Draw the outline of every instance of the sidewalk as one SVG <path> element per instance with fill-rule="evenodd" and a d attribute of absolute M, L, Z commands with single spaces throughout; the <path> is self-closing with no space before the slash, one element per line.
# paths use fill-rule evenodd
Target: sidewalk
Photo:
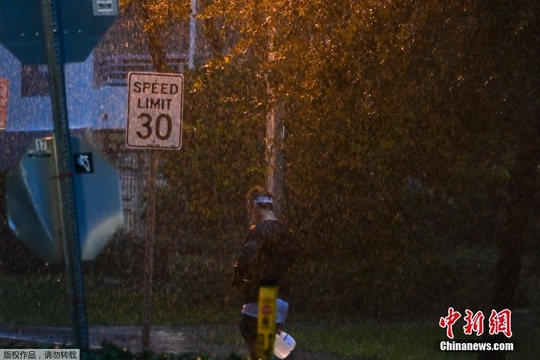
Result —
<path fill-rule="evenodd" d="M 226 345 L 202 343 L 200 335 L 207 331 L 236 331 L 235 327 L 225 327 L 221 326 L 217 329 L 208 325 L 196 327 L 181 326 L 169 327 L 151 327 L 150 350 L 159 353 L 164 353 L 168 352 L 179 353 L 197 352 L 209 354 L 215 356 L 227 356 L 233 353 L 239 355 L 248 356 L 244 345 Z M 72 329 L 68 327 L 52 327 L 30 326 L 0 325 L 0 339 L 22 341 L 42 342 L 48 344 L 67 344 L 72 343 Z M 99 348 L 104 341 L 137 352 L 142 349 L 141 328 L 129 326 L 116 326 L 112 327 L 89 327 L 89 346 Z M 318 353 L 310 352 L 297 348 L 294 352 L 294 360 L 360 360 L 360 357 L 344 357 L 328 353 Z"/>
<path fill-rule="evenodd" d="M 26 326 L 7 325 L 0 325 L 0 338 L 24 341 L 31 341 L 55 344 L 68 344 L 73 342 L 72 328 L 67 327 Z M 189 327 L 151 327 L 150 349 L 155 352 L 186 352 L 198 350 L 198 344 L 196 336 L 191 335 L 192 331 Z M 100 347 L 104 341 L 126 348 L 132 351 L 137 352 L 142 349 L 142 330 L 140 327 L 126 326 L 114 326 L 112 327 L 90 327 L 88 331 L 90 347 Z"/>

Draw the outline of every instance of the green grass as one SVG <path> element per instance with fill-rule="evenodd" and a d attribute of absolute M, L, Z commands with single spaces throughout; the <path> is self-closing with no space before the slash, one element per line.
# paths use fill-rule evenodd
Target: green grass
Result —
<path fill-rule="evenodd" d="M 67 288 L 64 275 L 24 275 L 16 276 L 0 276 L 0 322 L 27 325 L 69 326 L 71 322 Z M 85 282 L 85 294 L 87 307 L 88 321 L 91 325 L 100 326 L 136 326 L 141 325 L 143 302 L 142 291 L 137 287 L 102 286 L 95 279 L 87 278 Z M 222 323 L 235 316 L 237 309 L 229 309 L 216 306 L 185 306 L 177 295 L 167 292 L 154 290 L 152 315 L 153 323 L 157 325 L 196 325 L 202 323 Z"/>
<path fill-rule="evenodd" d="M 348 356 L 353 355 L 373 359 L 476 359 L 476 353 L 442 353 L 436 350 L 436 342 L 445 339 L 444 330 L 439 327 L 436 318 L 432 321 L 396 322 L 333 317 L 334 314 L 321 314 L 314 320 L 315 314 L 292 312 L 286 329 L 297 341 L 299 350 L 314 351 Z M 0 276 L 0 323 L 7 324 L 69 326 L 71 322 L 65 280 L 62 275 L 29 275 L 25 276 Z M 164 291 L 154 291 L 152 325 L 173 326 L 194 326 L 201 341 L 225 345 L 241 345 L 242 341 L 237 330 L 238 308 L 217 302 L 193 306 L 185 305 L 183 299 L 176 294 Z M 128 325 L 137 326 L 141 324 L 143 298 L 139 289 L 116 286 L 104 286 L 95 279 L 86 279 L 86 294 L 88 318 L 91 326 L 113 326 Z M 539 349 L 539 330 L 531 325 L 524 325 L 520 327 L 516 324 L 513 329 L 514 336 L 519 352 L 511 353 L 507 359 L 531 359 L 536 357 Z"/>
<path fill-rule="evenodd" d="M 331 353 L 342 356 L 354 356 L 369 359 L 402 360 L 446 359 L 459 360 L 477 359 L 477 353 L 441 353 L 437 348 L 438 343 L 444 339 L 444 331 L 435 324 L 423 322 L 393 322 L 359 321 L 352 323 L 342 323 L 338 321 L 315 321 L 303 322 L 300 316 L 291 317 L 290 325 L 285 329 L 295 338 L 299 350 L 314 352 Z M 532 328 L 520 328 L 515 330 L 516 342 L 519 347 L 517 353 L 509 353 L 507 359 L 511 360 L 526 359 L 535 359 L 538 352 L 539 331 Z M 236 328 L 232 326 L 218 326 L 210 328 L 205 328 L 201 335 L 210 342 L 218 344 L 231 345 L 241 344 L 241 339 L 235 332 Z M 463 336 L 462 340 L 475 340 Z"/>
<path fill-rule="evenodd" d="M 441 339 L 439 329 L 435 326 L 406 323 L 380 323 L 373 321 L 365 321 L 360 323 L 341 325 L 335 323 L 324 326 L 312 326 L 308 325 L 291 326 L 291 333 L 295 333 L 299 343 L 315 351 L 326 351 L 342 355 L 352 355 L 361 356 L 371 359 L 444 359 L 470 359 L 475 358 L 469 356 L 457 357 L 453 353 L 450 357 L 437 352 L 435 346 L 436 340 Z"/>
<path fill-rule="evenodd" d="M 50 275 L 38 276 L 37 275 L 29 276 L 0 276 L 0 323 L 9 323 L 39 325 L 65 325 L 69 323 L 69 310 L 67 310 L 67 290 L 63 276 L 54 276 Z"/>
<path fill-rule="evenodd" d="M 351 323 L 328 322 L 327 324 L 294 322 L 287 329 L 297 341 L 300 347 L 311 351 L 328 352 L 346 356 L 358 356 L 370 359 L 386 359 L 390 360 L 415 359 L 477 359 L 477 353 L 444 353 L 439 351 L 437 346 L 440 341 L 445 339 L 444 331 L 436 323 L 424 322 L 381 322 L 370 320 Z M 538 330 L 531 327 L 514 329 L 515 336 L 513 340 L 517 342 L 519 352 L 509 354 L 507 359 L 531 359 L 536 358 L 539 348 L 538 344 L 539 336 Z M 467 340 L 477 340 L 463 335 L 460 339 Z"/>

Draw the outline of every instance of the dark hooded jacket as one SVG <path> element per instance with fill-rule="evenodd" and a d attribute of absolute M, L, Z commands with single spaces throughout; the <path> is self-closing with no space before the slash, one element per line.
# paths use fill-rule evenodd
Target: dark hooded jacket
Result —
<path fill-rule="evenodd" d="M 257 302 L 259 285 L 263 281 L 269 281 L 277 283 L 278 289 L 278 297 L 284 300 L 288 299 L 290 287 L 291 268 L 294 256 L 293 251 L 293 242 L 289 232 L 286 227 L 279 222 L 274 220 L 267 220 L 250 228 L 248 232 L 239 256 L 235 264 L 234 271 L 233 286 L 242 294 L 244 303 Z"/>

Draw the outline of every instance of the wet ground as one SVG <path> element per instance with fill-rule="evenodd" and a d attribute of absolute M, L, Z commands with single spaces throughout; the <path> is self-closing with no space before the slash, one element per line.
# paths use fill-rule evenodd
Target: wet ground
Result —
<path fill-rule="evenodd" d="M 201 334 L 208 331 L 236 331 L 235 326 L 217 328 L 208 326 L 190 327 L 151 327 L 150 347 L 152 351 L 160 353 L 165 352 L 182 353 L 193 352 L 204 353 L 216 356 L 226 356 L 232 353 L 247 356 L 245 349 L 243 345 L 223 345 L 215 343 L 209 343 L 201 341 Z M 7 340 L 35 342 L 42 342 L 46 344 L 67 344 L 72 343 L 72 329 L 68 327 L 55 327 L 0 325 L 0 339 Z M 99 347 L 104 342 L 108 342 L 135 352 L 142 350 L 141 328 L 135 327 L 89 327 L 89 341 L 91 347 Z M 360 357 L 343 357 L 335 354 L 304 351 L 298 347 L 294 352 L 294 360 L 360 360 Z"/>

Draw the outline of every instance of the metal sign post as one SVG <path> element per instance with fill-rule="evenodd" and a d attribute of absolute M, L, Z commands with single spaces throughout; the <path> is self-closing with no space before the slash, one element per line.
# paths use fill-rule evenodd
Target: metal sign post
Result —
<path fill-rule="evenodd" d="M 7 128 L 8 109 L 9 89 L 9 80 L 6 78 L 0 78 L 0 130 Z"/>
<path fill-rule="evenodd" d="M 145 350 L 150 347 L 150 329 L 152 314 L 153 280 L 154 247 L 155 239 L 155 177 L 157 170 L 157 157 L 156 150 L 148 150 L 149 160 L 149 166 L 147 174 L 147 194 L 146 225 L 147 235 L 145 243 L 144 285 L 143 296 L 142 340 L 142 346 Z"/>
<path fill-rule="evenodd" d="M 58 8 L 55 0 L 41 0 L 45 41 L 47 52 L 47 57 L 54 128 L 55 148 L 56 153 L 59 194 L 59 201 L 62 225 L 61 229 L 65 256 L 65 263 L 69 284 L 70 303 L 72 307 L 73 326 L 75 346 L 79 348 L 87 348 L 89 344 L 82 267 L 75 199 L 70 143 L 63 65 L 62 29 L 58 15 Z"/>
<path fill-rule="evenodd" d="M 145 242 L 145 260 L 143 302 L 142 347 L 147 349 L 150 344 L 150 329 L 152 304 L 153 272 L 153 264 L 155 236 L 154 232 L 155 222 L 155 180 L 157 169 L 157 158 L 156 149 L 177 150 L 181 148 L 182 140 L 183 90 L 183 74 L 129 72 L 128 77 L 128 121 L 126 135 L 126 146 L 133 148 L 148 149 L 147 194 L 146 223 L 147 236 Z"/>

